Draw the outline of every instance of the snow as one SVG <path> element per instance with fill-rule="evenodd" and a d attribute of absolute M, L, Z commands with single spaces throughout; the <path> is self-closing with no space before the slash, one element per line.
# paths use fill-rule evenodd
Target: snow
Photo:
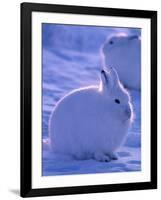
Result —
<path fill-rule="evenodd" d="M 48 139 L 48 125 L 49 117 L 57 101 L 69 92 L 74 89 L 90 85 L 97 85 L 99 82 L 99 76 L 102 63 L 100 53 L 100 47 L 106 40 L 107 36 L 120 32 L 140 34 L 140 29 L 134 29 L 112 28 L 98 27 L 70 26 L 61 25 L 43 24 L 43 131 L 43 139 Z M 111 162 L 99 162 L 93 159 L 85 160 L 76 160 L 70 157 L 61 155 L 55 155 L 48 150 L 45 145 L 43 149 L 42 168 L 43 166 L 42 175 L 45 176 L 72 174 L 101 173 L 114 172 L 137 171 L 141 170 L 141 132 L 140 134 L 141 126 L 140 106 L 141 96 L 140 91 L 130 90 L 131 95 L 134 106 L 135 115 L 135 119 L 129 132 L 125 143 L 118 151 L 119 159 Z"/>

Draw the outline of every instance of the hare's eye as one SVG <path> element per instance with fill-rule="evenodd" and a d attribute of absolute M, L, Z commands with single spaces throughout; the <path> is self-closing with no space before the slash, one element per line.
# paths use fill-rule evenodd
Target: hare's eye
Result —
<path fill-rule="evenodd" d="M 111 44 L 115 43 L 111 40 L 110 42 L 109 40 L 109 44 L 113 45 Z"/>
<path fill-rule="evenodd" d="M 120 104 L 120 100 L 119 99 L 115 99 L 115 103 Z"/>

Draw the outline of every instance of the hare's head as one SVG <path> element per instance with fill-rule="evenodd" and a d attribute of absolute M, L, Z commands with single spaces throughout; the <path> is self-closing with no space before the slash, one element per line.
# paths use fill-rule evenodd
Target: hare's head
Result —
<path fill-rule="evenodd" d="M 102 47 L 102 50 L 104 54 L 108 54 L 115 49 L 115 51 L 117 54 L 123 54 L 124 52 L 122 53 L 122 51 L 128 51 L 125 53 L 129 54 L 129 47 L 131 47 L 130 52 L 137 46 L 139 50 L 139 48 L 141 43 L 140 36 L 136 35 L 129 35 L 125 34 L 121 33 L 123 34 L 116 34 L 109 37 L 107 39 L 105 43 Z"/>
<path fill-rule="evenodd" d="M 123 86 L 120 81 L 117 73 L 115 69 L 114 68 L 110 68 L 110 69 L 108 72 L 104 70 L 101 71 L 101 84 L 100 89 L 104 98 L 105 98 L 105 102 L 107 102 L 108 107 L 109 111 L 110 109 L 111 117 L 113 116 L 113 118 L 122 122 L 127 122 L 132 121 L 133 117 L 133 109 L 130 96 L 128 92 Z"/>

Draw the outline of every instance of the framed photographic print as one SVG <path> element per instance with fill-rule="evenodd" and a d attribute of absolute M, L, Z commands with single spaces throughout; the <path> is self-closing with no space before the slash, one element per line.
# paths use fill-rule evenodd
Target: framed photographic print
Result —
<path fill-rule="evenodd" d="M 25 197 L 49 195 L 56 195 L 90 193 L 148 189 L 157 189 L 157 11 L 150 11 L 104 8 L 26 3 L 21 3 L 21 10 L 21 196 Z"/>

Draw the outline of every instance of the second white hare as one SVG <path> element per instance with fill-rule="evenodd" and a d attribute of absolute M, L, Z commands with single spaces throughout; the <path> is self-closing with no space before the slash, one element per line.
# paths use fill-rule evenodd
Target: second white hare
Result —
<path fill-rule="evenodd" d="M 57 104 L 54 110 L 51 115 L 49 124 L 49 128 L 50 144 L 53 151 L 62 154 L 67 154 L 72 156 L 77 159 L 86 159 L 93 158 L 99 161 L 104 161 L 108 162 L 112 159 L 117 159 L 116 151 L 120 145 L 124 142 L 128 131 L 128 129 L 132 122 L 133 114 L 133 110 L 129 94 L 123 87 L 119 80 L 118 74 L 112 67 L 109 72 L 102 70 L 101 73 L 101 80 L 99 86 L 93 86 L 79 89 L 71 92 L 60 100 Z"/>
<path fill-rule="evenodd" d="M 107 39 L 107 40 L 103 46 L 102 49 L 103 61 L 105 65 L 106 69 L 107 67 L 108 66 L 115 67 L 116 70 L 122 83 L 128 88 L 138 90 L 142 89 L 141 88 L 141 41 L 139 36 L 135 35 L 121 35 L 117 34 Z"/>

